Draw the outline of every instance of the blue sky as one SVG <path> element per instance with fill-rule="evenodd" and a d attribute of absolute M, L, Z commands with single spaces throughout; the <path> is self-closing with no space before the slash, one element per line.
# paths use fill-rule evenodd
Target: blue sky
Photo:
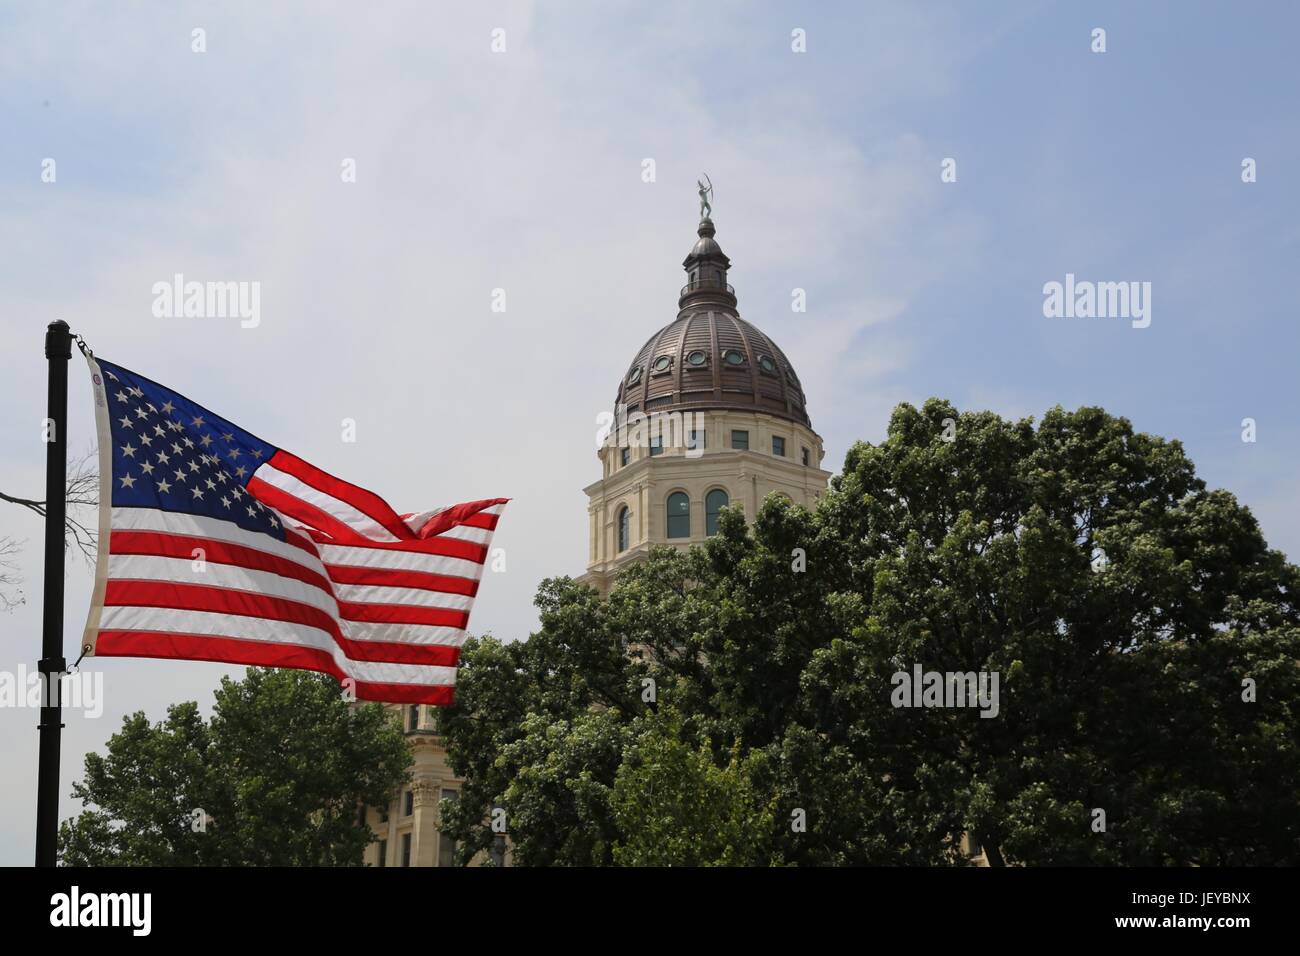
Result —
<path fill-rule="evenodd" d="M 1208 483 L 1229 488 L 1255 512 L 1274 547 L 1300 555 L 1300 398 L 1295 387 L 1300 73 L 1293 50 L 1300 12 L 1285 3 L 747 4 L 383 4 L 383 17 L 348 4 L 151 4 L 0 7 L 0 398 L 0 490 L 35 497 L 42 487 L 43 326 L 63 317 L 105 357 L 157 379 L 326 469 L 378 491 L 402 511 L 497 494 L 514 498 L 496 543 L 507 549 L 508 570 L 485 581 L 473 627 L 515 640 L 533 628 L 532 594 L 542 576 L 582 571 L 588 546 L 584 486 L 596 478 L 595 417 L 612 402 L 618 378 L 641 343 L 675 315 L 681 261 L 694 239 L 696 178 L 706 170 L 716 184 L 715 220 L 744 316 L 774 337 L 798 368 L 833 471 L 853 439 L 879 440 L 894 404 L 935 395 L 1012 416 L 1098 403 L 1144 430 L 1182 440 Z M 193 698 L 207 706 L 223 666 L 104 659 L 108 700 L 100 720 L 69 715 L 63 762 L 64 790 L 127 712 Z M 12 783 L 0 797 L 0 864 L 30 861 L 36 742 L 33 713 L 2 709 L 0 741 Z M 1152 282 L 1152 325 L 1141 330 L 1119 319 L 1044 319 L 1042 286 L 1069 273 L 1088 280 Z M 260 281 L 263 321 L 155 319 L 151 286 L 179 272 L 192 279 Z M 4 615 L 0 670 L 36 658 L 39 600 Z M 5 505 L 0 533 L 29 542 L 20 564 L 30 599 L 39 599 L 39 521 Z M 72 363 L 72 448 L 91 443 L 91 405 L 83 366 Z M 85 567 L 69 568 L 68 635 L 80 632 L 91 581 Z M 357 420 L 357 444 L 340 442 L 341 418 Z M 791 312 L 791 289 L 807 290 L 808 312 Z M 1241 182 L 1242 158 L 1257 160 L 1258 182 Z M 507 312 L 490 312 L 492 289 L 507 289 Z M 1258 442 L 1240 441 L 1244 417 L 1257 419 Z M 357 182 L 340 182 L 342 159 L 357 160 Z M 957 182 L 940 182 L 940 162 L 956 159 Z M 1095 27 L 1107 30 L 1107 53 L 1090 52 Z M 505 29 L 506 53 L 490 52 L 492 29 Z M 44 158 L 57 161 L 57 182 L 40 182 Z M 207 53 L 191 52 L 194 28 L 206 29 Z M 807 53 L 791 52 L 793 29 L 806 30 Z M 655 159 L 655 182 L 641 180 L 645 158 Z"/>

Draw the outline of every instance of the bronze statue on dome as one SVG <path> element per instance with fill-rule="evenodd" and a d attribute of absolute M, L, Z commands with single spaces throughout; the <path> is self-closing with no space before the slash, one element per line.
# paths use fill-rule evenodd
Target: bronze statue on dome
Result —
<path fill-rule="evenodd" d="M 700 198 L 701 220 L 710 218 L 712 209 L 711 200 L 713 193 L 713 186 L 706 172 L 704 175 L 704 181 L 697 180 L 698 192 Z"/>

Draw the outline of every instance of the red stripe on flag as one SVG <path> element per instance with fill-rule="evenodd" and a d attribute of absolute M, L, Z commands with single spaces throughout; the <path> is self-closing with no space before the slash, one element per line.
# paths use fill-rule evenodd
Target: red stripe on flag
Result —
<path fill-rule="evenodd" d="M 445 509 L 431 517 L 420 530 L 419 537 L 425 539 L 434 537 L 455 526 L 468 523 L 470 518 L 477 515 L 486 508 L 507 503 L 510 499 L 496 498 L 458 504 Z"/>
<path fill-rule="evenodd" d="M 318 558 L 320 553 L 310 538 L 305 535 L 286 527 L 281 527 L 285 542 Z"/>
<path fill-rule="evenodd" d="M 294 645 L 276 644 L 220 636 L 131 630 L 100 630 L 96 645 L 96 656 L 145 657 L 207 661 L 231 664 L 302 669 L 328 673 L 341 683 L 349 677 L 341 671 L 331 654 L 324 650 Z M 354 681 L 357 699 L 398 703 L 421 703 L 443 706 L 452 705 L 454 698 L 454 687 L 450 685 L 418 685 Z"/>
<path fill-rule="evenodd" d="M 369 517 L 399 539 L 409 540 L 415 537 L 413 533 L 384 500 L 374 493 L 337 478 L 283 450 L 277 450 L 268 463 L 273 467 L 336 499 L 343 501 Z"/>
<path fill-rule="evenodd" d="M 343 602 L 339 601 L 340 616 L 345 619 L 359 622 L 443 626 L 461 629 L 467 629 L 469 614 L 465 611 L 409 605 Z"/>
<path fill-rule="evenodd" d="M 247 482 L 246 489 L 250 495 L 280 512 L 307 526 L 305 529 L 314 540 L 330 540 L 347 544 L 372 545 L 373 541 L 317 507 L 254 476 Z M 325 537 L 318 535 L 317 531 L 324 532 Z"/>
<path fill-rule="evenodd" d="M 329 579 L 338 584 L 367 585 L 409 588 L 441 593 L 475 596 L 479 587 L 479 582 L 468 578 L 417 571 L 345 565 L 325 565 Z"/>

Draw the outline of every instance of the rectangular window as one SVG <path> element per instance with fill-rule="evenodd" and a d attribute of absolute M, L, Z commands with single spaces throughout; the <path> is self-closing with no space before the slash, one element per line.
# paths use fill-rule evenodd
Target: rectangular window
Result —
<path fill-rule="evenodd" d="M 688 496 L 682 492 L 675 492 L 668 497 L 666 504 L 667 516 L 667 538 L 690 538 L 690 504 Z"/>
<path fill-rule="evenodd" d="M 418 728 L 419 716 L 419 705 L 413 704 L 408 707 L 408 724 L 407 728 L 408 732 L 413 732 Z"/>
<path fill-rule="evenodd" d="M 405 792 L 404 801 L 404 816 L 411 816 L 413 813 L 413 791 L 409 790 Z"/>
<path fill-rule="evenodd" d="M 772 441 L 772 451 L 773 455 L 783 457 L 785 456 L 785 440 L 783 437 L 773 436 Z"/>
<path fill-rule="evenodd" d="M 411 863 L 411 851 L 412 835 L 409 833 L 402 835 L 402 854 L 401 867 L 410 867 Z"/>
<path fill-rule="evenodd" d="M 384 823 L 388 822 L 389 818 L 389 809 L 387 805 L 380 808 L 380 822 Z"/>
<path fill-rule="evenodd" d="M 448 834 L 439 832 L 439 855 L 438 866 L 443 867 L 451 867 L 456 865 L 455 860 L 456 843 Z M 442 789 L 441 794 L 441 800 L 455 802 L 459 800 L 459 791 L 452 789 Z"/>
<path fill-rule="evenodd" d="M 380 867 L 386 867 L 387 863 L 387 840 L 380 840 L 378 846 L 378 860 L 377 865 Z"/>
<path fill-rule="evenodd" d="M 733 449 L 745 450 L 749 450 L 749 434 L 747 430 L 733 430 L 731 434 L 731 445 Z"/>
<path fill-rule="evenodd" d="M 662 436 L 657 436 L 650 442 L 650 455 L 653 457 L 661 455 L 663 452 L 663 440 Z"/>
<path fill-rule="evenodd" d="M 810 465 L 810 454 L 809 449 L 805 447 L 806 448 L 802 448 L 802 463 L 805 467 Z"/>
<path fill-rule="evenodd" d="M 493 866 L 500 867 L 505 867 L 506 839 L 504 835 L 498 834 L 494 838 L 490 853 L 490 858 Z"/>
<path fill-rule="evenodd" d="M 620 463 L 621 467 L 625 467 L 629 464 L 630 458 L 630 447 L 625 446 L 620 449 Z"/>
<path fill-rule="evenodd" d="M 707 435 L 705 430 L 701 429 L 693 429 L 688 432 L 687 449 L 698 449 L 702 450 L 707 448 Z"/>

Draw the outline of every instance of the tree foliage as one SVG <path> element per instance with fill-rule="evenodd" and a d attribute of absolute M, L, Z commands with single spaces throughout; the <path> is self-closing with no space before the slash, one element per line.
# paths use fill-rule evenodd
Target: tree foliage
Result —
<path fill-rule="evenodd" d="M 170 706 L 166 720 L 152 725 L 141 711 L 124 718 L 123 728 L 109 739 L 106 755 L 87 753 L 84 780 L 73 785 L 73 795 L 88 808 L 60 826 L 60 860 L 66 865 L 206 865 L 360 865 L 364 849 L 375 837 L 359 816 L 363 805 L 386 805 L 397 788 L 408 779 L 411 753 L 398 725 L 379 704 L 355 706 L 345 701 L 332 677 L 303 671 L 250 668 L 244 681 L 222 680 L 211 721 L 204 721 L 194 701 Z"/>
<path fill-rule="evenodd" d="M 664 717 L 651 713 L 634 722 L 632 739 L 617 770 L 610 802 L 618 838 L 612 854 L 617 865 L 646 866 L 698 865 L 761 865 L 779 861 L 773 842 L 775 799 L 755 782 L 763 776 L 766 752 L 753 750 L 744 755 L 739 745 L 734 746 L 721 765 L 707 740 L 693 746 L 682 739 L 680 717 L 673 710 Z"/>
<path fill-rule="evenodd" d="M 493 806 L 505 809 L 517 862 L 528 864 L 678 863 L 961 864 L 956 840 L 970 833 L 994 864 L 1214 864 L 1300 863 L 1300 663 L 1300 570 L 1267 546 L 1252 515 L 1226 491 L 1206 489 L 1179 443 L 1135 432 L 1127 421 L 1091 407 L 1013 422 L 932 399 L 922 409 L 900 404 L 881 444 L 855 444 L 828 492 L 812 511 L 770 497 L 750 523 L 728 508 L 715 538 L 688 553 L 664 549 L 622 575 L 607 601 L 568 579 L 547 580 L 538 594 L 541 628 L 527 642 L 474 641 L 465 649 L 457 706 L 442 716 L 453 763 L 469 780 L 450 827 L 468 854 L 491 841 L 483 823 Z M 1000 679 L 1000 712 L 990 719 L 971 708 L 897 708 L 891 702 L 891 677 L 916 665 L 927 671 L 996 673 Z M 673 711 L 671 721 L 655 716 L 656 701 Z"/>

